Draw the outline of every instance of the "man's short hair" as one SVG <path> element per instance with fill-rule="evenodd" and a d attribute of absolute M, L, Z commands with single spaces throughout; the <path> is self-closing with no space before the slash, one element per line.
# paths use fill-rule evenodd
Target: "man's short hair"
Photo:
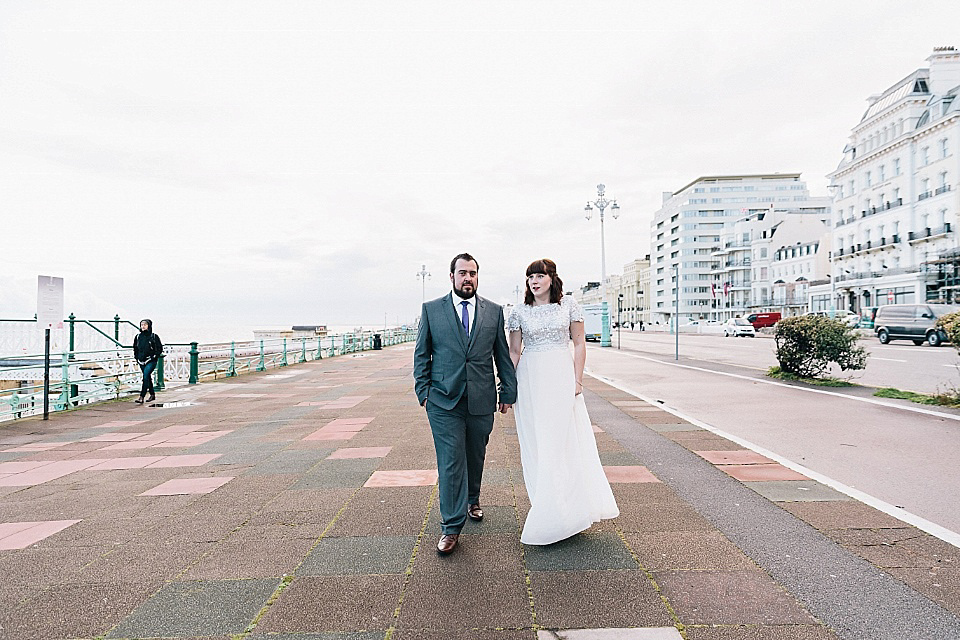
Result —
<path fill-rule="evenodd" d="M 461 259 L 468 261 L 473 261 L 477 266 L 478 271 L 479 269 L 479 264 L 475 258 L 468 253 L 461 253 L 454 257 L 450 265 L 450 272 L 452 275 L 455 271 L 456 266 L 456 262 Z"/>

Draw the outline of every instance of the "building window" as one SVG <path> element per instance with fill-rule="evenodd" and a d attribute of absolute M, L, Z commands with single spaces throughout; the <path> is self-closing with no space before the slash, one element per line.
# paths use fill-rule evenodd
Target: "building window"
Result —
<path fill-rule="evenodd" d="M 946 158 L 948 155 L 948 140 L 949 139 L 945 138 L 940 140 L 940 146 L 941 158 Z"/>
<path fill-rule="evenodd" d="M 852 180 L 849 183 L 849 187 L 851 195 L 855 194 L 856 192 L 855 182 L 856 181 Z"/>
<path fill-rule="evenodd" d="M 868 187 L 872 186 L 872 172 L 868 170 L 865 175 L 866 186 Z"/>
<path fill-rule="evenodd" d="M 895 158 L 893 161 L 893 166 L 894 176 L 898 176 L 901 175 L 901 163 L 899 158 Z"/>
<path fill-rule="evenodd" d="M 880 165 L 878 168 L 878 180 L 881 182 L 885 181 L 885 165 Z"/>
<path fill-rule="evenodd" d="M 921 150 L 921 166 L 925 166 L 929 164 L 929 147 L 923 147 Z"/>

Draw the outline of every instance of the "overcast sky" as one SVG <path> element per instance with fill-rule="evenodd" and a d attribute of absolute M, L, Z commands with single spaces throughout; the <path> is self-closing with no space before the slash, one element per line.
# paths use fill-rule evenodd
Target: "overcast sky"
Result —
<path fill-rule="evenodd" d="M 624 263 L 648 253 L 650 222 L 664 191 L 674 191 L 701 175 L 800 171 L 814 195 L 827 195 L 825 174 L 838 164 L 845 141 L 867 106 L 865 100 L 925 64 L 935 45 L 960 45 L 960 3 L 950 2 L 530 2 L 106 1 L 49 2 L 4 0 L 0 7 L 0 202 L 4 247 L 0 279 L 0 317 L 31 317 L 36 309 L 36 275 L 64 276 L 67 310 L 86 317 L 152 317 L 158 325 L 244 326 L 322 323 L 337 325 L 408 322 L 419 313 L 421 264 L 433 275 L 425 284 L 428 299 L 449 291 L 449 260 L 465 250 L 481 262 L 479 294 L 501 302 L 512 301 L 526 264 L 543 256 L 556 260 L 568 291 L 600 277 L 600 225 L 583 219 L 583 207 L 601 181 L 621 205 L 619 220 L 606 220 L 607 272 L 619 273 Z"/>

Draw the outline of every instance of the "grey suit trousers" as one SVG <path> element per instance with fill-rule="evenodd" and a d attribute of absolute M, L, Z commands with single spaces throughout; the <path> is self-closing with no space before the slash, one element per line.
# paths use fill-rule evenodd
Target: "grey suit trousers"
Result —
<path fill-rule="evenodd" d="M 469 414 L 467 399 L 465 394 L 452 410 L 441 409 L 427 400 L 425 404 L 437 454 L 439 503 L 443 534 L 459 534 L 466 521 L 466 511 L 468 504 L 478 504 L 486 448 L 493 426 L 494 414 L 474 415 Z"/>

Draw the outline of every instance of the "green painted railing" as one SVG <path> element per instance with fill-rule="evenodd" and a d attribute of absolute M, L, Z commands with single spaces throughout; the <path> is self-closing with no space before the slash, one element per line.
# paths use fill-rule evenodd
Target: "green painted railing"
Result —
<path fill-rule="evenodd" d="M 169 385 L 193 384 L 224 378 L 373 349 L 378 334 L 382 346 L 386 347 L 416 340 L 416 329 L 389 329 L 385 331 L 343 334 L 311 338 L 276 339 L 210 344 L 186 343 L 166 345 L 154 374 L 154 386 L 159 392 Z M 118 398 L 139 392 L 142 379 L 140 368 L 132 358 L 132 348 L 118 343 L 124 321 L 83 321 L 70 317 L 70 327 L 81 323 L 96 330 L 113 343 L 110 349 L 81 351 L 70 349 L 50 355 L 50 411 L 62 411 L 105 400 Z M 0 390 L 0 422 L 43 413 L 44 354 L 0 356 L 0 382 L 17 381 L 19 387 Z M 94 325 L 108 322 L 113 323 L 115 331 L 113 339 Z"/>

